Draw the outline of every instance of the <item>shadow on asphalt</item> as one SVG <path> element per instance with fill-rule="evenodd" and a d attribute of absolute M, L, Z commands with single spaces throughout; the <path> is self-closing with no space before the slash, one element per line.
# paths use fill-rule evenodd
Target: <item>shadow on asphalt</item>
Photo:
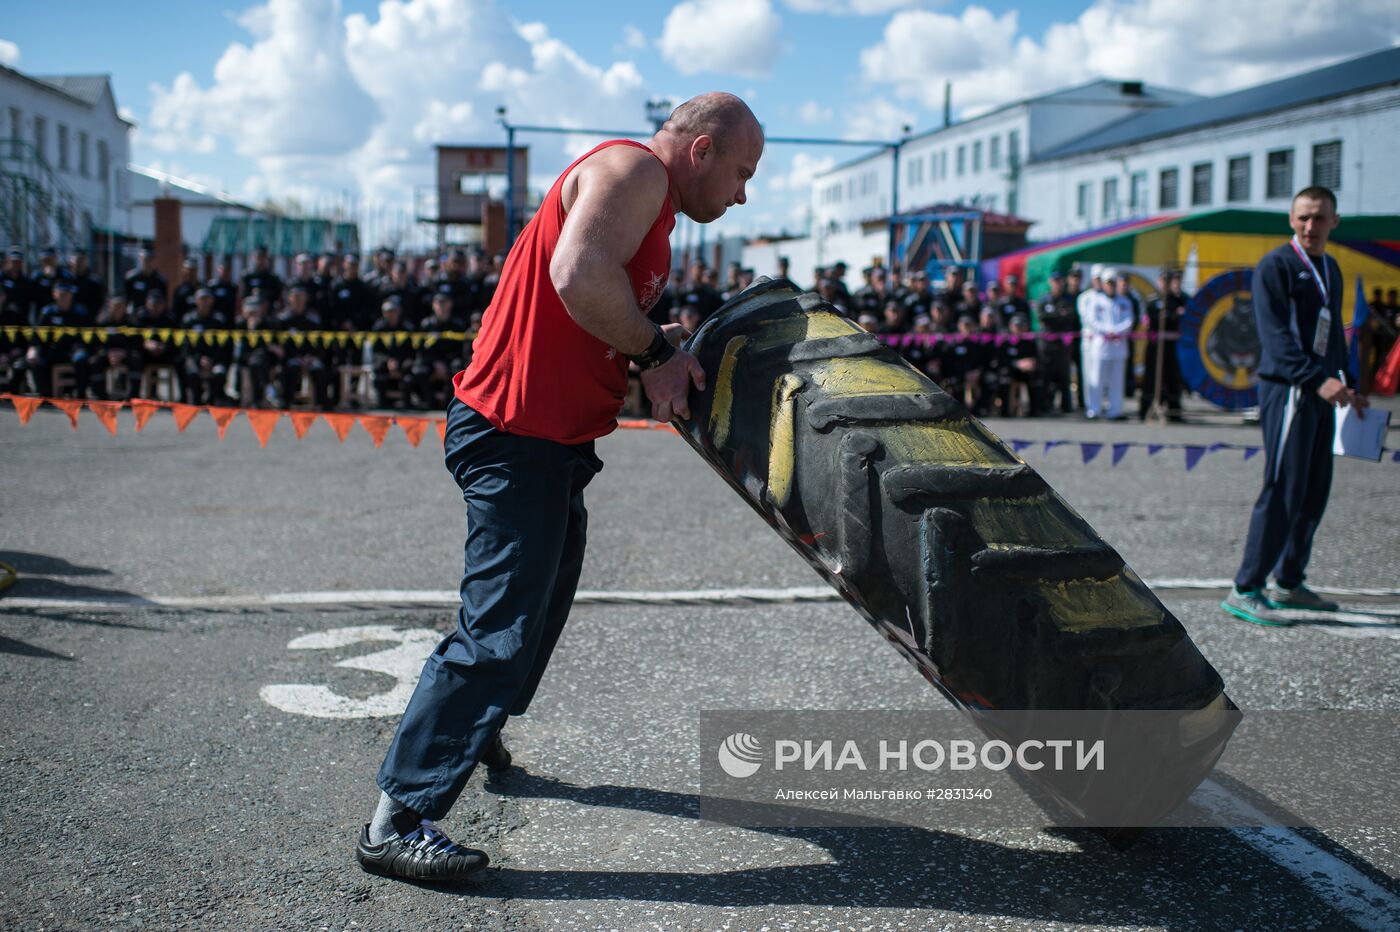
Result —
<path fill-rule="evenodd" d="M 112 576 L 111 571 L 103 568 L 76 565 L 61 558 L 48 555 L 25 552 L 0 550 L 0 562 L 10 564 L 20 574 L 72 576 Z"/>
<path fill-rule="evenodd" d="M 827 850 L 832 862 L 749 868 L 719 872 L 493 869 L 469 883 L 437 890 L 450 894 L 507 899 L 562 900 L 630 900 L 716 906 L 823 906 L 857 908 L 935 909 L 971 915 L 1017 916 L 1032 920 L 1090 924 L 1154 925 L 1166 928 L 1199 927 L 1194 895 L 1144 898 L 1143 876 L 1178 875 L 1184 891 L 1195 894 L 1203 883 L 1213 887 L 1219 877 L 1201 865 L 1203 846 L 1218 848 L 1221 862 L 1237 864 L 1253 856 L 1225 829 L 1149 831 L 1132 849 L 1117 853 L 1093 830 L 1062 830 L 1054 833 L 1078 845 L 1074 851 L 1029 850 L 949 833 L 893 823 L 866 827 L 787 826 L 754 828 L 764 833 L 803 840 Z M 514 769 L 487 782 L 488 791 L 511 797 L 551 799 L 686 818 L 699 818 L 701 796 L 639 787 L 608 785 L 581 787 Z M 797 807 L 771 806 L 771 811 L 787 810 L 792 823 L 820 819 L 827 814 Z"/>
<path fill-rule="evenodd" d="M 5 653 L 34 658 L 52 659 L 72 662 L 73 658 L 6 636 L 0 635 L 0 653 Z"/>

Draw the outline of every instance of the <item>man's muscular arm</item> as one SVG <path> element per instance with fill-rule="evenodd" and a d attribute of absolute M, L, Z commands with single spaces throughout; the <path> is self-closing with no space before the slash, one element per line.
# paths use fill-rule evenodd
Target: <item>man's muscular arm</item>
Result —
<path fill-rule="evenodd" d="M 664 199 L 669 196 L 667 174 L 663 166 L 647 152 L 620 146 L 601 151 L 578 166 L 566 181 L 563 195 L 566 217 L 550 266 L 551 279 L 571 317 L 589 333 L 628 356 L 641 354 L 652 342 L 656 329 L 639 309 L 626 269 L 658 215 Z M 668 362 L 642 374 L 658 420 L 670 420 L 673 415 L 689 417 L 687 395 L 691 382 L 703 389 L 704 372 L 692 356 L 679 350 Z"/>

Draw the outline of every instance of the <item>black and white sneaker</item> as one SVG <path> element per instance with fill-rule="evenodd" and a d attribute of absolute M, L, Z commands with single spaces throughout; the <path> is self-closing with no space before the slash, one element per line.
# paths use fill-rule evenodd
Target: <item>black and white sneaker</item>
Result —
<path fill-rule="evenodd" d="M 423 819 L 417 828 L 405 834 L 392 836 L 379 845 L 370 844 L 368 823 L 362 830 L 356 849 L 356 858 L 365 871 L 385 876 L 421 881 L 455 881 L 464 879 L 486 867 L 490 860 L 483 851 L 455 844 L 432 821 Z"/>

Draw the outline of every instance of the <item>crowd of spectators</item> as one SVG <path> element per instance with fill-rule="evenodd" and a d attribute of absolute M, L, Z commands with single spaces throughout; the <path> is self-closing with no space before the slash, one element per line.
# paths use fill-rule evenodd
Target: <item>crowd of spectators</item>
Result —
<path fill-rule="evenodd" d="M 470 358 L 470 340 L 496 288 L 504 258 L 455 250 L 440 261 L 402 259 L 387 249 L 376 252 L 366 270 L 357 255 L 299 255 L 287 279 L 277 274 L 266 248 L 252 254 L 245 274 L 234 280 L 228 263 L 216 264 L 211 277 L 201 279 L 199 262 L 187 259 L 173 288 L 156 266 L 151 251 L 141 250 L 138 264 L 111 294 L 89 272 L 86 255 L 79 250 L 63 261 L 53 249 L 43 251 L 37 268 L 27 272 L 23 253 L 11 249 L 0 274 L 0 339 L 0 391 L 101 399 L 156 395 L 164 379 L 186 403 L 288 408 L 299 402 L 325 409 L 359 404 L 366 394 L 346 390 L 356 379 L 371 378 L 379 407 L 442 410 L 451 392 L 451 378 Z M 18 336 L 13 328 L 24 327 L 103 328 L 97 340 L 92 332 L 46 333 L 46 338 Z M 375 335 L 379 338 L 311 342 L 304 334 L 323 332 Z M 233 331 L 201 337 L 203 331 Z"/>
<path fill-rule="evenodd" d="M 31 273 L 18 250 L 8 252 L 0 279 L 0 375 L 0 391 L 106 399 L 156 395 L 161 384 L 151 373 L 167 372 L 179 397 L 189 403 L 288 408 L 295 403 L 319 407 L 354 406 L 366 397 L 346 376 L 371 379 L 378 407 L 442 410 L 450 396 L 452 376 L 470 360 L 471 340 L 498 282 L 504 259 L 456 249 L 445 257 L 417 261 L 380 249 L 364 271 L 358 255 L 299 255 L 288 278 L 279 277 L 265 248 L 254 251 L 245 273 L 234 280 L 228 263 L 216 264 L 212 277 L 201 278 L 197 261 L 186 261 L 173 288 L 145 249 L 113 295 L 92 275 L 82 250 L 63 259 L 49 248 Z M 1138 417 L 1145 417 L 1155 397 L 1159 359 L 1154 339 L 1136 361 L 1126 350 L 1128 331 L 1178 334 L 1187 299 L 1177 270 L 1163 270 L 1150 301 L 1112 270 L 1095 266 L 1088 283 L 1080 268 L 1051 275 L 1049 294 L 1030 304 L 1016 275 L 978 285 L 955 265 L 936 286 L 922 269 L 891 277 L 880 264 L 863 269 L 863 285 L 851 292 L 844 262 L 816 269 L 809 288 L 867 331 L 881 335 L 911 363 L 978 415 L 1039 416 L 1084 411 L 1087 416 L 1123 418 L 1123 397 L 1138 397 Z M 700 260 L 674 273 L 649 316 L 658 323 L 678 322 L 692 331 L 754 280 L 754 271 L 731 262 L 723 275 Z M 1390 350 L 1400 329 L 1400 294 L 1374 289 L 1362 338 L 1364 370 L 1373 370 Z M 1169 417 L 1180 417 L 1183 386 L 1173 343 L 1161 355 L 1163 404 Z M 72 332 L 47 339 L 25 339 L 14 327 L 104 327 L 103 340 Z M 373 334 L 380 338 L 315 345 L 296 336 L 315 331 Z M 190 339 L 202 331 L 235 331 L 224 340 Z M 791 279 L 786 259 L 780 258 L 776 277 Z M 64 367 L 66 377 L 55 383 L 56 367 Z"/>

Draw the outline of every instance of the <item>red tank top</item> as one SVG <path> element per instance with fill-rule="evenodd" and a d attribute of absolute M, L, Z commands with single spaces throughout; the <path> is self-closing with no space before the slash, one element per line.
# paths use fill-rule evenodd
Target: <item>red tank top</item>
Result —
<path fill-rule="evenodd" d="M 467 367 L 453 378 L 456 397 L 486 417 L 499 431 L 575 445 L 612 432 L 627 389 L 627 360 L 621 353 L 581 328 L 568 313 L 550 278 L 549 267 L 565 220 L 561 188 L 570 171 L 598 151 L 617 144 L 651 150 L 627 139 L 604 142 L 571 164 L 551 188 L 533 219 L 526 225 L 507 257 L 494 298 L 486 311 Z M 626 267 L 638 305 L 644 315 L 658 299 L 668 281 L 671 257 L 669 236 L 676 220 L 668 195 L 661 204 L 656 219 Z"/>

